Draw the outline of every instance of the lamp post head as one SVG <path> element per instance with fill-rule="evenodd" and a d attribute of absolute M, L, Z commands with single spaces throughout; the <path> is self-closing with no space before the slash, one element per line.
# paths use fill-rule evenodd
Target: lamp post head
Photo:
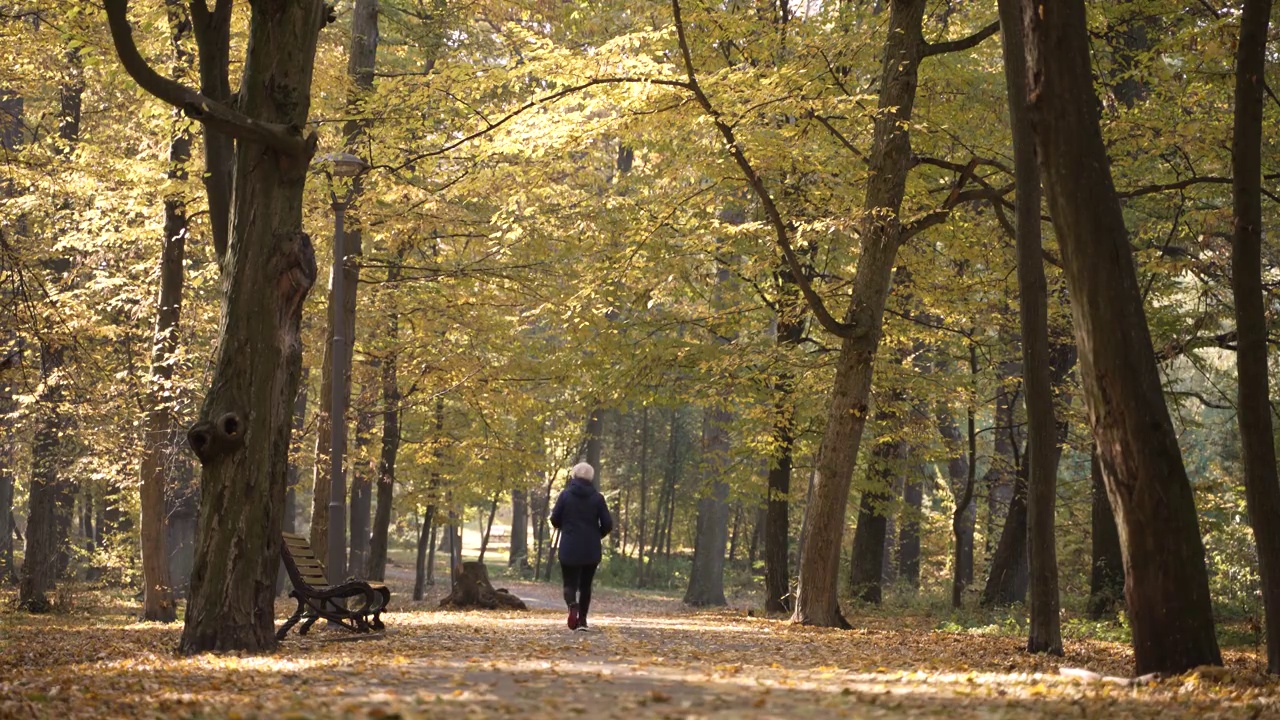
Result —
<path fill-rule="evenodd" d="M 312 166 L 326 171 L 335 177 L 354 177 L 361 174 L 370 167 L 368 163 L 358 156 L 347 152 L 333 152 L 315 157 L 312 161 Z"/>

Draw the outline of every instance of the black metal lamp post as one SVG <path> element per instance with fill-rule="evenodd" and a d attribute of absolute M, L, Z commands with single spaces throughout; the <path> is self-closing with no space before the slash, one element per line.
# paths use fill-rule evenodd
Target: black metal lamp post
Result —
<path fill-rule="evenodd" d="M 331 403 L 330 422 L 331 428 L 329 458 L 331 468 L 326 560 L 330 585 L 338 585 L 346 579 L 346 486 L 344 472 L 344 459 L 346 448 L 346 399 L 344 370 L 346 366 L 345 345 L 349 328 L 345 327 L 344 307 L 346 290 L 344 280 L 345 252 L 345 212 L 354 196 L 354 186 L 348 187 L 340 199 L 333 184 L 333 177 L 356 178 L 370 167 L 364 160 L 350 153 L 339 152 L 322 155 L 313 160 L 313 165 L 324 171 L 328 178 L 331 203 L 334 213 L 334 260 L 332 273 L 333 303 L 332 317 L 333 333 L 331 349 Z"/>

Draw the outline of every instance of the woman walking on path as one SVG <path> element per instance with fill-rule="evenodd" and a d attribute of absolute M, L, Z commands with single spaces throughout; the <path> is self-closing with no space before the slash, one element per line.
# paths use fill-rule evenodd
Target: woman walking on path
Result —
<path fill-rule="evenodd" d="M 602 538 L 612 532 L 613 522 L 604 497 L 593 485 L 594 468 L 586 462 L 573 466 L 568 485 L 559 495 L 550 518 L 552 525 L 561 531 L 559 558 L 562 569 L 565 602 L 568 606 L 568 628 L 575 630 L 586 630 L 593 578 L 602 557 Z"/>

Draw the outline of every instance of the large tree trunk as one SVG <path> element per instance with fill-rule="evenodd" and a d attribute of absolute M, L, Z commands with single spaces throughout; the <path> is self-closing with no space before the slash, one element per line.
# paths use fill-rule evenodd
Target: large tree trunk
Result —
<path fill-rule="evenodd" d="M 383 402 L 382 418 L 383 422 L 381 452 L 378 468 L 377 495 L 377 510 L 374 518 L 366 576 L 372 580 L 384 580 L 387 561 L 389 536 L 394 490 L 396 464 L 400 442 L 400 395 L 398 387 L 396 354 L 393 350 L 381 365 Z M 389 320 L 390 339 L 394 342 L 398 332 L 398 316 L 393 312 Z M 389 270 L 390 278 L 395 270 Z"/>
<path fill-rule="evenodd" d="M 858 265 L 852 285 L 853 293 L 844 321 L 851 330 L 842 340 L 817 467 L 793 620 L 805 624 L 833 627 L 846 625 L 837 600 L 840 552 L 850 485 L 865 423 L 875 357 L 881 336 L 884 305 L 890 290 L 894 261 L 902 239 L 901 207 L 911 155 L 908 129 L 915 99 L 919 64 L 926 51 L 921 26 L 925 0 L 894 0 L 891 7 L 880 82 L 878 108 L 869 159 Z"/>
<path fill-rule="evenodd" d="M 703 424 L 703 467 L 708 476 L 705 494 L 698 502 L 694 553 L 689 583 L 683 601 L 693 606 L 726 605 L 727 601 L 724 592 L 724 567 L 728 530 L 728 502 L 729 486 L 724 476 L 728 469 L 730 448 L 728 427 L 731 417 L 727 411 L 717 408 L 704 409 Z"/>
<path fill-rule="evenodd" d="M 1090 618 L 1097 620 L 1112 614 L 1124 597 L 1124 574 L 1121 545 L 1113 511 L 1107 492 L 1098 455 L 1095 448 L 1091 453 L 1091 480 L 1092 496 L 1091 519 L 1091 560 L 1090 593 L 1087 604 L 1087 612 Z"/>
<path fill-rule="evenodd" d="M 1023 356 L 1023 374 L 1028 423 L 1027 463 L 1028 469 L 1027 523 L 1031 583 L 1028 651 L 1062 655 L 1055 539 L 1056 476 L 1058 452 L 1049 365 L 1048 309 L 1047 286 L 1042 259 L 1040 178 L 1035 153 L 1033 132 L 1027 107 L 1026 68 L 1020 0 L 999 0 L 1008 102 L 1015 160 L 1017 269 L 1020 293 L 1020 321 Z"/>
<path fill-rule="evenodd" d="M 277 568 L 287 472 L 291 410 L 297 391 L 301 352 L 298 332 L 303 301 L 315 278 L 315 262 L 309 238 L 301 230 L 302 192 L 314 140 L 303 141 L 297 131 L 306 123 L 317 35 L 324 23 L 325 5 L 314 1 L 290 3 L 262 0 L 252 5 L 244 73 L 234 109 L 206 101 L 199 109 L 212 122 L 224 122 L 243 136 L 236 146 L 229 240 L 222 262 L 224 275 L 219 347 L 211 388 L 188 438 L 202 466 L 199 540 L 180 650 L 188 654 L 210 650 L 266 650 L 275 646 L 272 618 L 274 576 Z M 174 90 L 148 77 L 131 39 L 124 0 L 109 0 L 107 7 L 113 38 L 126 68 L 147 89 L 174 103 Z M 197 37 L 203 53 L 209 40 L 199 28 L 206 18 L 196 13 Z"/>
<path fill-rule="evenodd" d="M 1261 144 L 1264 102 L 1264 81 L 1271 0 L 1245 0 L 1237 53 L 1234 128 L 1232 149 L 1234 221 L 1232 265 L 1232 282 L 1238 335 L 1237 365 L 1238 375 L 1238 419 L 1242 445 L 1242 460 L 1249 517 L 1257 546 L 1267 634 L 1268 667 L 1271 674 L 1280 674 L 1280 478 L 1277 473 L 1268 373 L 1268 331 L 1262 284 Z"/>
<path fill-rule="evenodd" d="M 1083 0 L 1071 0 L 1050 4 L 1022 0 L 1027 42 L 1029 97 L 1048 203 L 1060 247 L 1071 300 L 1086 403 L 1122 542 L 1126 580 L 1126 596 L 1133 635 L 1136 673 L 1179 672 L 1200 665 L 1222 663 L 1215 636 L 1204 554 L 1192 492 L 1163 396 L 1129 242 L 1099 126 L 1097 97 L 1093 89 Z"/>

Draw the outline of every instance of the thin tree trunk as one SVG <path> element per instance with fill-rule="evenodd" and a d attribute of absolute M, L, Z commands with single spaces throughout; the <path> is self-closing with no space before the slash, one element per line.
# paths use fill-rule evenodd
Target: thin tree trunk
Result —
<path fill-rule="evenodd" d="M 731 565 L 735 560 L 738 545 L 739 529 L 742 519 L 742 506 L 740 501 L 734 504 L 732 515 L 733 519 L 731 524 L 729 533 L 727 562 Z"/>
<path fill-rule="evenodd" d="M 909 468 L 904 479 L 903 494 L 903 511 L 900 517 L 900 525 L 898 531 L 899 578 L 912 588 L 918 588 L 920 581 L 920 521 L 923 514 L 923 487 L 918 468 Z"/>
<path fill-rule="evenodd" d="M 639 518 L 637 538 L 637 587 L 643 588 L 645 584 L 645 538 L 647 518 L 648 478 L 648 453 L 650 436 L 649 429 L 649 409 L 647 405 L 642 408 L 642 420 L 639 477 Z"/>
<path fill-rule="evenodd" d="M 478 558 L 479 563 L 483 563 L 485 554 L 489 543 L 493 522 L 496 515 L 500 495 L 495 494 L 491 506 L 487 521 L 483 530 L 481 545 Z"/>
<path fill-rule="evenodd" d="M 1234 128 L 1232 148 L 1234 221 L 1232 264 L 1232 285 L 1237 326 L 1238 419 L 1242 445 L 1242 462 L 1248 510 L 1258 552 L 1267 637 L 1268 670 L 1273 674 L 1280 674 L 1280 479 L 1278 475 L 1270 402 L 1268 355 L 1268 330 L 1263 291 L 1261 251 L 1262 235 L 1261 156 L 1267 40 L 1272 0 L 1245 0 L 1237 49 Z"/>
<path fill-rule="evenodd" d="M 295 533 L 297 528 L 297 487 L 300 480 L 300 473 L 291 445 L 291 449 L 282 526 L 284 532 Z M 299 389 L 293 408 L 293 425 L 291 442 L 302 436 L 305 427 L 307 400 L 308 393 L 307 388 L 308 369 L 303 367 L 300 374 Z M 283 560 L 277 572 L 276 583 L 276 596 L 282 594 L 289 583 Z"/>
<path fill-rule="evenodd" d="M 1098 103 L 1093 84 L 1083 0 L 1047 4 L 1023 0 L 1028 62 L 1029 97 L 1050 214 L 1053 219 L 1072 304 L 1086 404 L 1123 543 L 1127 601 L 1133 635 L 1136 673 L 1179 672 L 1201 665 L 1221 665 L 1214 629 L 1204 552 L 1193 495 L 1162 392 L 1128 237 L 1099 126 Z"/>
<path fill-rule="evenodd" d="M 59 561 L 65 559 L 67 532 L 74 499 L 69 480 L 62 476 L 62 437 L 65 430 L 61 410 L 63 391 L 58 377 L 65 363 L 65 349 L 59 340 L 51 338 L 40 341 L 40 392 L 36 410 L 37 424 L 31 452 L 32 469 L 28 484 L 29 507 L 24 558 L 19 585 L 19 608 L 34 613 L 46 612 L 53 608 L 48 596 L 59 573 Z M 59 134 L 65 154 L 79 141 L 84 84 L 80 54 L 69 49 L 67 75 L 60 89 L 60 111 Z M 49 268 L 55 275 L 64 275 L 71 265 L 67 259 L 59 257 L 48 262 Z"/>
<path fill-rule="evenodd" d="M 0 436 L 0 585 L 16 582 L 17 576 L 14 554 L 17 529 L 13 514 L 16 480 L 16 433 L 8 432 Z M 22 340 L 15 334 L 0 343 L 0 418 L 6 418 L 17 408 L 14 399 L 14 379 L 22 360 Z M 22 123 L 24 104 L 23 96 L 0 88 L 0 146 L 8 153 L 16 153 L 23 141 Z M 13 191 L 12 181 L 0 179 L 0 198 L 10 197 Z M 8 228 L 0 228 L 0 242 L 8 242 Z"/>
<path fill-rule="evenodd" d="M 1124 598 L 1124 574 L 1121 544 L 1112 507 L 1107 492 L 1098 455 L 1095 448 L 1091 453 L 1092 520 L 1090 594 L 1087 605 L 1087 612 L 1090 618 L 1097 620 L 1113 614 L 1116 607 Z"/>
<path fill-rule="evenodd" d="M 346 558 L 328 559 L 328 533 L 332 530 L 328 516 L 330 505 L 345 503 L 347 498 L 331 498 L 332 479 L 329 459 L 332 449 L 332 389 L 335 322 L 340 322 L 343 331 L 339 365 L 336 371 L 342 383 L 341 391 L 344 407 L 350 407 L 351 373 L 356 323 L 357 296 L 363 236 L 358 214 L 353 206 L 349 226 L 344 226 L 343 258 L 334 258 L 328 301 L 328 325 L 324 355 L 320 410 L 317 427 L 311 534 L 311 546 L 332 572 L 334 562 L 341 563 Z M 359 107 L 372 85 L 378 40 L 378 0 L 356 0 L 352 12 L 352 27 L 347 71 L 354 87 L 347 106 Z M 352 119 L 343 126 L 344 147 L 356 152 L 367 129 L 367 122 Z M 343 202 L 355 206 L 361 194 L 361 177 L 355 177 Z M 335 308 L 334 280 L 340 268 L 342 273 L 344 290 L 341 308 Z M 346 457 L 344 447 L 337 449 L 338 457 Z M 346 422 L 346 418 L 337 418 L 337 422 Z"/>
<path fill-rule="evenodd" d="M 382 419 L 383 423 L 381 453 L 378 468 L 377 497 L 377 508 L 373 524 L 368 564 L 366 574 L 370 580 L 384 580 L 388 554 L 389 534 L 393 505 L 397 456 L 401 440 L 400 429 L 400 396 L 397 371 L 397 355 L 394 350 L 382 361 L 381 372 L 383 403 Z M 391 341 L 395 342 L 398 336 L 398 314 L 394 310 L 390 313 L 388 332 Z M 394 266 L 388 270 L 388 280 L 394 280 L 398 275 L 398 268 Z"/>
<path fill-rule="evenodd" d="M 858 264 L 852 285 L 853 295 L 843 321 L 851 331 L 842 340 L 818 461 L 815 481 L 793 621 L 807 625 L 849 627 L 841 613 L 837 597 L 841 542 L 851 481 L 866 420 L 875 357 L 881 336 L 884 306 L 891 287 L 894 262 L 904 236 L 900 213 L 911 156 L 909 133 L 919 68 L 927 47 L 921 31 L 925 0 L 898 0 L 891 4 L 881 74 L 878 107 L 870 152 Z"/>
<path fill-rule="evenodd" d="M 436 544 L 439 526 L 438 522 L 433 522 L 431 526 L 431 533 L 429 541 L 429 550 L 426 577 L 425 584 L 432 586 L 435 584 L 434 574 L 435 564 Z"/>
<path fill-rule="evenodd" d="M 1062 655 L 1062 649 L 1055 539 L 1057 448 L 1052 390 L 1049 371 L 1048 296 L 1042 256 L 1040 179 L 1036 160 L 1033 131 L 1027 107 L 1026 68 L 1020 0 L 999 0 L 1009 112 L 1015 157 L 1017 269 L 1020 293 L 1020 321 L 1023 356 L 1023 379 L 1029 431 L 1026 463 L 1028 467 L 1027 528 L 1031 582 L 1028 651 Z"/>
<path fill-rule="evenodd" d="M 510 534 L 509 556 L 508 563 L 509 567 L 517 567 L 522 571 L 528 568 L 528 532 L 529 514 L 528 491 L 518 488 L 511 491 L 512 504 L 512 524 Z"/>
<path fill-rule="evenodd" d="M 17 532 L 13 514 L 13 507 L 15 492 L 15 442 L 14 433 L 6 433 L 0 439 L 0 584 L 9 584 L 17 578 L 14 556 L 14 542 Z M 1 346 L 0 357 L 0 417 L 6 417 L 14 411 L 13 388 L 10 378 L 20 363 L 21 352 L 18 347 Z M 8 146 L 7 133 L 0 132 L 0 137 Z M 6 129 L 4 123 L 0 120 L 0 130 Z M 4 103 L 4 98 L 0 96 L 0 103 Z M 11 109 L 3 106 L 0 110 Z"/>
<path fill-rule="evenodd" d="M 950 456 L 947 466 L 949 486 L 955 501 L 951 524 L 953 538 L 952 585 L 952 607 L 961 608 L 964 590 L 973 580 L 973 557 L 974 523 L 976 519 L 976 507 L 973 501 L 976 476 L 974 466 L 968 453 L 976 451 L 976 447 L 964 448 L 960 430 L 949 410 L 940 407 L 937 418 L 939 432 L 946 442 Z M 969 417 L 969 439 L 973 446 L 977 444 L 972 407 L 967 410 Z"/>
<path fill-rule="evenodd" d="M 603 490 L 601 474 L 601 464 L 604 430 L 604 409 L 595 407 L 588 415 L 585 428 L 586 442 L 585 462 L 589 463 L 593 468 L 596 487 Z"/>
<path fill-rule="evenodd" d="M 694 553 L 689 582 L 683 601 L 692 606 L 726 605 L 727 601 L 724 592 L 724 565 L 728 531 L 728 499 L 729 488 L 724 476 L 730 462 L 728 428 L 731 417 L 727 411 L 717 408 L 707 408 L 703 416 L 703 466 L 710 477 L 704 497 L 699 498 Z"/>
<path fill-rule="evenodd" d="M 434 548 L 433 544 L 435 505 L 428 505 L 423 517 L 416 548 L 415 579 L 412 597 L 416 601 L 422 601 L 425 596 L 425 588 L 430 582 L 430 563 L 434 563 Z"/>
<path fill-rule="evenodd" d="M 897 461 L 901 458 L 900 443 L 885 435 L 874 443 L 868 465 L 866 485 L 861 496 L 850 561 L 850 594 L 863 602 L 879 604 L 883 596 L 882 582 L 883 578 L 888 514 L 893 498 L 893 479 Z M 888 424 L 885 414 L 881 413 L 878 419 L 882 429 Z"/>
<path fill-rule="evenodd" d="M 312 506 L 310 515 L 309 536 L 310 545 L 322 563 L 326 560 L 328 542 L 329 512 L 328 508 L 331 491 L 331 468 L 330 463 L 332 387 L 332 313 L 330 312 L 329 332 L 322 350 L 321 379 L 316 418 L 316 432 L 312 468 Z M 332 281 L 329 294 L 332 301 Z"/>
<path fill-rule="evenodd" d="M 789 372 L 780 374 L 774 381 L 775 401 L 775 419 L 772 427 L 774 452 L 768 471 L 764 537 L 765 577 L 765 610 L 771 614 L 792 611 L 790 582 L 789 555 L 790 532 L 789 528 L 790 488 L 795 440 L 795 396 L 794 379 Z M 802 304 L 792 297 L 796 293 L 790 270 L 784 269 L 779 275 L 783 282 L 777 326 L 777 343 L 781 349 L 797 346 L 804 335 L 804 317 Z M 783 303 L 784 298 L 792 298 L 789 302 Z"/>
<path fill-rule="evenodd" d="M 373 430 L 374 414 L 365 410 L 360 410 L 357 415 L 355 444 L 356 456 L 350 464 L 352 481 L 350 491 L 349 525 L 350 533 L 349 556 L 347 567 L 349 576 L 365 579 L 364 574 L 369 554 L 373 488 L 376 482 L 373 476 L 375 469 L 370 463 L 364 461 L 369 455 L 370 436 Z"/>
<path fill-rule="evenodd" d="M 1010 605 L 1023 601 L 1025 597 L 1019 590 L 1018 576 L 1025 571 L 1027 559 L 1027 484 L 1025 464 L 1021 464 L 1016 472 L 1014 488 L 1003 528 L 991 562 L 990 573 L 980 599 L 980 604 L 985 607 Z"/>

